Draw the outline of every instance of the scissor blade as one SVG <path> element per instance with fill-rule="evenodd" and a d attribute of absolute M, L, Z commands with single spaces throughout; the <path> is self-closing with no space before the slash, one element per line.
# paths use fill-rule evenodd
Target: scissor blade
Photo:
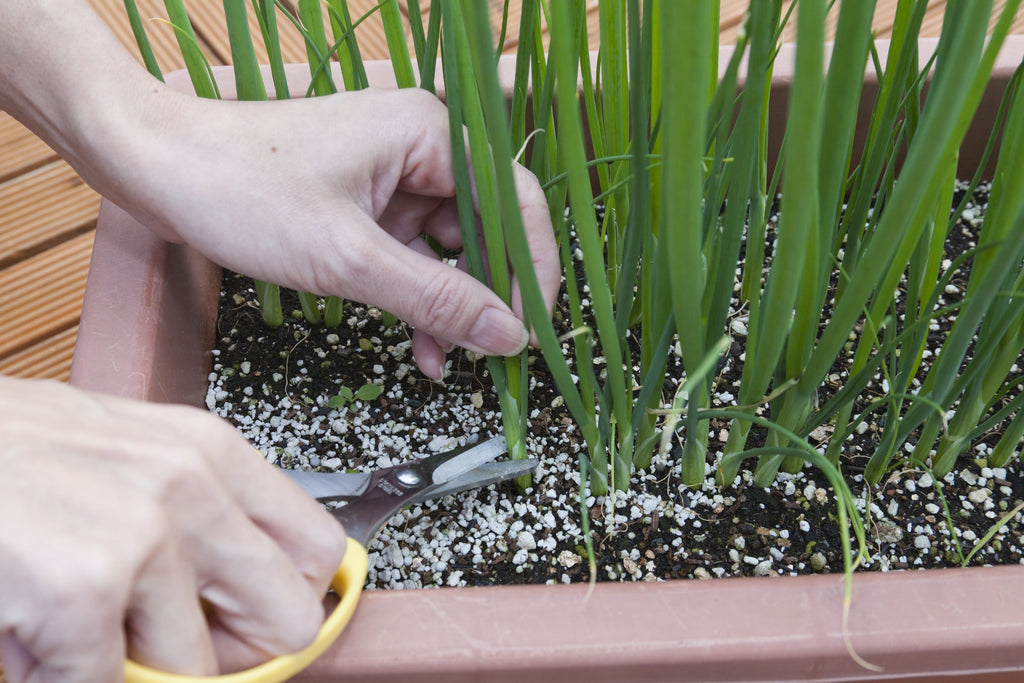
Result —
<path fill-rule="evenodd" d="M 438 464 L 433 471 L 432 480 L 435 485 L 443 485 L 454 480 L 486 463 L 493 461 L 507 450 L 505 439 L 499 436 L 472 446 Z"/>
<path fill-rule="evenodd" d="M 409 504 L 418 503 L 430 500 L 437 500 L 445 496 L 474 488 L 478 488 L 517 477 L 529 473 L 539 465 L 539 459 L 524 459 L 522 460 L 483 463 L 471 471 L 443 484 L 428 489 L 414 496 Z"/>
<path fill-rule="evenodd" d="M 346 500 L 360 496 L 365 492 L 371 480 L 371 475 L 362 473 L 328 472 L 315 472 L 298 470 L 284 469 L 281 471 L 313 498 L 324 501 L 329 500 Z"/>

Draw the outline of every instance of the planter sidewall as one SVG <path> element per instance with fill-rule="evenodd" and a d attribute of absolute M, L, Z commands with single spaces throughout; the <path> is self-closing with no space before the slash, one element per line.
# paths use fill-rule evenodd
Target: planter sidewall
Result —
<path fill-rule="evenodd" d="M 546 680 L 837 681 L 894 679 L 919 680 L 951 675 L 973 681 L 1018 681 L 1024 668 L 1024 566 L 856 574 L 846 634 L 842 631 L 843 577 L 838 575 L 627 584 L 599 583 L 590 594 L 587 586 L 530 586 L 366 592 L 346 633 L 301 679 L 311 681 L 346 679 L 387 680 Z M 164 243 L 108 201 L 101 210 L 70 382 L 82 388 L 144 400 L 204 404 L 210 366 L 221 269 L 186 247 Z M 1010 37 L 967 142 L 986 139 L 1004 87 L 1024 53 L 1024 37 Z M 775 86 L 784 92 L 791 77 L 787 47 L 776 64 Z M 865 660 L 884 668 L 879 672 L 865 669 L 850 656 L 850 643 Z M 390 65 L 369 64 L 379 78 L 375 83 L 388 84 Z"/>

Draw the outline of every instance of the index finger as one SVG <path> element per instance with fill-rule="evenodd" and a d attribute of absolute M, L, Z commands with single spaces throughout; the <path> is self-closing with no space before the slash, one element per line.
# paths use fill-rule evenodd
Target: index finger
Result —
<path fill-rule="evenodd" d="M 344 553 L 345 535 L 339 524 L 315 501 L 279 472 L 227 422 L 205 411 L 191 407 L 130 402 L 104 396 L 99 399 L 108 404 L 108 408 L 132 416 L 138 424 L 148 425 L 153 439 L 159 426 L 177 432 L 178 443 L 191 445 L 203 452 L 207 464 L 214 472 L 219 482 L 249 520 L 280 547 L 314 590 L 321 594 L 325 592 Z"/>
<path fill-rule="evenodd" d="M 534 271 L 549 315 L 551 314 L 561 283 L 561 268 L 547 198 L 535 176 L 528 170 L 517 163 L 513 167 L 520 210 Z M 522 314 L 522 305 L 517 278 L 514 288 L 514 298 L 513 307 L 517 313 Z"/>

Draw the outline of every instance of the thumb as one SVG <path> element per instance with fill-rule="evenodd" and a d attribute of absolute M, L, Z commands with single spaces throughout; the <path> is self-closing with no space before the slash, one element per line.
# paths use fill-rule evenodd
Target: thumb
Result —
<path fill-rule="evenodd" d="M 386 233 L 375 244 L 374 267 L 367 277 L 355 278 L 353 284 L 359 291 L 352 297 L 395 314 L 420 331 L 473 351 L 487 355 L 510 356 L 520 353 L 528 343 L 529 335 L 521 319 L 488 287 L 467 273 L 439 260 L 420 237 L 405 246 Z"/>

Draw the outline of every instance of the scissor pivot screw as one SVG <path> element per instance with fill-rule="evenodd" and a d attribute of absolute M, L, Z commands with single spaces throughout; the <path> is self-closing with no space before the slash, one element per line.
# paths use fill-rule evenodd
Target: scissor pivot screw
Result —
<path fill-rule="evenodd" d="M 410 469 L 406 469 L 396 472 L 395 476 L 398 482 L 406 486 L 415 486 L 420 484 L 422 480 L 421 475 L 415 471 Z"/>

